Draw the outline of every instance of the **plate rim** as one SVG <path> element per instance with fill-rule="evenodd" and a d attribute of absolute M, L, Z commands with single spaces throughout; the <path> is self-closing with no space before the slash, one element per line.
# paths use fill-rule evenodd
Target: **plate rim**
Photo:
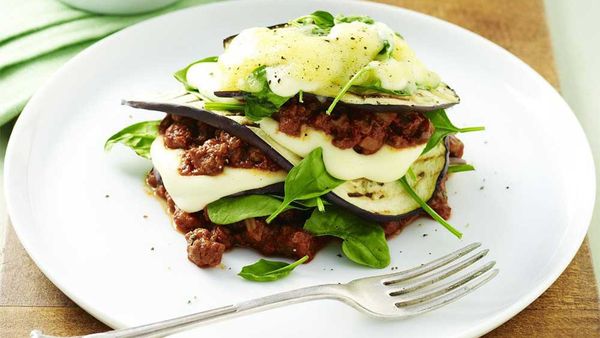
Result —
<path fill-rule="evenodd" d="M 230 0 L 228 1 L 208 3 L 182 9 L 154 17 L 125 28 L 95 43 L 76 55 L 59 68 L 35 93 L 24 108 L 13 128 L 6 150 L 4 169 L 4 180 L 6 207 L 12 225 L 19 240 L 36 265 L 50 281 L 78 305 L 97 319 L 113 328 L 123 326 L 118 320 L 98 311 L 83 299 L 69 291 L 61 281 L 59 276 L 54 275 L 43 266 L 41 255 L 29 241 L 24 230 L 27 226 L 21 219 L 25 217 L 23 207 L 13 203 L 17 194 L 21 193 L 15 177 L 19 176 L 19 164 L 23 164 L 22 169 L 27 169 L 29 160 L 23 160 L 18 151 L 24 147 L 13 140 L 28 137 L 30 142 L 35 133 L 27 135 L 30 124 L 35 122 L 35 118 L 40 111 L 34 108 L 39 105 L 44 95 L 63 74 L 68 72 L 71 64 L 103 47 L 107 43 L 118 38 L 123 34 L 128 34 L 129 30 L 143 29 L 144 26 L 171 16 L 175 17 L 184 12 L 201 10 L 204 6 L 219 7 L 228 7 L 245 0 Z M 477 336 L 485 334 L 511 319 L 529 305 L 550 287 L 562 274 L 576 255 L 584 240 L 591 222 L 596 195 L 595 188 L 588 188 L 589 203 L 584 206 L 586 225 L 578 227 L 571 235 L 571 239 L 561 245 L 567 245 L 569 255 L 564 255 L 556 259 L 543 281 L 509 306 L 465 331 L 458 333 L 458 336 Z M 590 176 L 590 187 L 596 187 L 595 166 L 591 149 L 587 136 L 573 111 L 560 94 L 550 83 L 529 65 L 506 49 L 476 33 L 451 22 L 426 14 L 402 7 L 380 3 L 363 1 L 353 1 L 361 6 L 392 10 L 449 25 L 461 34 L 465 34 L 498 53 L 515 65 L 534 76 L 536 80 L 554 94 L 568 111 L 568 118 L 574 122 L 576 133 L 585 149 L 582 149 L 582 160 L 587 162 L 587 171 Z M 301 2 L 311 2 L 317 6 L 324 3 L 347 3 L 343 0 L 310 0 Z M 258 7 L 263 3 L 271 3 L 273 0 L 252 0 Z M 26 154 L 28 158 L 31 153 L 31 146 Z"/>

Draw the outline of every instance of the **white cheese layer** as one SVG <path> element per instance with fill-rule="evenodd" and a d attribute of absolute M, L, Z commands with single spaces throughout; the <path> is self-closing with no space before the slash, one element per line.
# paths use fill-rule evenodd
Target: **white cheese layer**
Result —
<path fill-rule="evenodd" d="M 193 176 L 184 176 L 179 173 L 179 168 L 184 151 L 180 149 L 170 149 L 164 146 L 163 137 L 157 137 L 151 147 L 151 156 L 154 167 L 159 173 L 167 191 L 177 206 L 185 212 L 196 212 L 201 210 L 208 204 L 221 198 L 235 193 L 267 186 L 276 183 L 284 181 L 287 173 L 283 171 L 272 172 L 258 169 L 245 169 L 225 167 L 221 174 L 214 176 L 203 175 Z"/>
<path fill-rule="evenodd" d="M 279 131 L 278 122 L 270 118 L 263 118 L 260 122 L 260 128 L 275 141 L 299 156 L 306 157 L 313 149 L 321 147 L 323 151 L 323 159 L 327 172 L 338 179 L 351 180 L 362 178 L 381 183 L 390 182 L 400 179 L 406 172 L 411 165 L 420 155 L 426 145 L 424 144 L 412 147 L 399 149 L 386 145 L 374 154 L 368 155 L 359 154 L 352 149 L 339 149 L 331 143 L 332 138 L 323 132 L 310 127 L 304 126 L 300 137 L 291 136 Z"/>
<path fill-rule="evenodd" d="M 355 82 L 356 85 L 378 83 L 385 89 L 412 92 L 417 88 L 436 88 L 440 82 L 439 77 L 420 62 L 413 51 L 402 38 L 397 35 L 385 24 L 378 22 L 371 24 L 359 22 L 337 23 L 327 35 L 313 34 L 314 25 L 301 26 L 293 25 L 277 29 L 259 28 L 251 28 L 244 30 L 229 43 L 223 54 L 219 56 L 218 62 L 197 64 L 190 67 L 187 73 L 187 81 L 202 93 L 220 91 L 258 91 L 248 79 L 251 73 L 260 66 L 266 66 L 266 75 L 270 89 L 277 95 L 287 97 L 294 95 L 301 91 L 333 98 L 355 73 L 368 65 L 372 69 Z M 390 48 L 389 58 L 379 54 L 386 45 Z"/>

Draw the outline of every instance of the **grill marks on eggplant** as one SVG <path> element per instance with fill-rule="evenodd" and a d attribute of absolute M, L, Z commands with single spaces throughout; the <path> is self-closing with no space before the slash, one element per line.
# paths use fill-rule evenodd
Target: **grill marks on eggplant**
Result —
<path fill-rule="evenodd" d="M 326 196 L 327 200 L 361 217 L 381 222 L 397 221 L 421 211 L 420 207 L 398 182 L 380 183 L 362 179 L 348 181 L 336 188 Z M 448 143 L 445 142 L 418 158 L 411 166 L 415 177 L 415 182 L 411 185 L 417 194 L 425 201 L 430 201 L 436 191 L 445 180 L 449 156 Z"/>

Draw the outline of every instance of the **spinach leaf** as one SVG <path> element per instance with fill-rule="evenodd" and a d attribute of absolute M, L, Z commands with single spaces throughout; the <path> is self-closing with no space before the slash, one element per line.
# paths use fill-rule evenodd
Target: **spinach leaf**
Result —
<path fill-rule="evenodd" d="M 233 103 L 213 102 L 205 102 L 204 104 L 204 108 L 208 110 L 234 111 L 244 111 L 245 107 L 245 104 L 239 103 Z"/>
<path fill-rule="evenodd" d="M 244 99 L 244 103 L 232 103 L 210 102 L 205 102 L 205 108 L 211 110 L 243 111 L 247 117 L 255 121 L 259 121 L 264 117 L 269 117 L 291 98 L 289 97 L 283 97 L 271 92 L 266 75 L 266 66 L 261 66 L 253 71 L 247 80 L 252 88 L 260 88 L 260 90 L 253 92 L 245 92 L 243 95 Z"/>
<path fill-rule="evenodd" d="M 312 33 L 316 34 L 320 34 L 324 35 L 329 33 L 330 29 L 335 25 L 335 19 L 332 14 L 328 12 L 319 10 L 314 12 L 310 14 L 296 19 L 289 23 L 294 24 L 304 25 L 313 24 L 316 26 Z"/>
<path fill-rule="evenodd" d="M 378 60 L 385 60 L 390 59 L 392 53 L 394 48 L 393 49 L 393 45 L 387 40 L 384 40 L 383 43 L 383 47 L 379 52 L 377 57 L 375 58 Z"/>
<path fill-rule="evenodd" d="M 427 144 L 422 153 L 424 154 L 426 153 L 438 145 L 446 136 L 457 133 L 461 133 L 485 130 L 485 127 L 481 126 L 473 127 L 459 128 L 452 124 L 446 113 L 444 109 L 437 110 L 425 113 L 426 115 L 434 125 L 435 129 Z"/>
<path fill-rule="evenodd" d="M 284 200 L 277 209 L 267 218 L 267 222 L 270 222 L 279 214 L 291 203 L 298 200 L 309 200 L 323 195 L 327 193 L 344 182 L 330 175 L 326 170 L 322 157 L 322 148 L 318 147 L 310 152 L 306 157 L 290 170 L 285 180 L 284 192 L 285 192 Z M 316 200 L 317 206 L 319 206 L 318 200 Z"/>
<path fill-rule="evenodd" d="M 244 97 L 245 101 L 244 111 L 246 116 L 253 120 L 257 121 L 265 117 L 269 117 L 291 98 L 289 97 L 283 97 L 273 93 L 269 87 L 268 81 L 266 75 L 266 66 L 261 66 L 254 70 L 248 79 L 252 87 L 261 88 L 258 92 L 245 93 Z"/>
<path fill-rule="evenodd" d="M 337 15 L 334 22 L 335 24 L 342 23 L 361 22 L 367 24 L 374 24 L 375 22 L 371 17 L 367 16 L 351 16 Z"/>
<path fill-rule="evenodd" d="M 309 256 L 305 256 L 290 264 L 284 262 L 261 259 L 255 263 L 251 265 L 244 266 L 238 275 L 245 279 L 260 282 L 268 282 L 277 280 L 285 277 L 291 273 L 294 268 L 308 260 Z"/>
<path fill-rule="evenodd" d="M 442 225 L 458 238 L 462 238 L 462 233 L 456 229 L 445 220 L 433 209 L 425 202 L 421 198 L 414 190 L 408 182 L 407 177 L 405 176 L 399 180 L 399 182 L 405 190 L 414 200 L 416 202 L 420 205 L 422 209 L 426 212 L 435 220 Z"/>
<path fill-rule="evenodd" d="M 362 68 L 352 76 L 352 77 L 342 88 L 338 93 L 326 111 L 327 116 L 328 114 L 329 116 L 339 101 L 345 94 L 362 75 L 371 69 L 370 65 L 366 65 L 366 66 Z"/>
<path fill-rule="evenodd" d="M 141 122 L 128 126 L 110 137 L 106 142 L 104 146 L 105 151 L 109 151 L 117 143 L 123 144 L 129 147 L 136 152 L 137 155 L 145 158 L 150 159 L 150 150 L 152 142 L 154 141 L 158 134 L 158 127 L 161 121 L 147 121 Z"/>
<path fill-rule="evenodd" d="M 207 210 L 208 216 L 213 223 L 220 224 L 231 224 L 246 219 L 256 217 L 261 217 L 270 215 L 277 210 L 282 201 L 276 197 L 265 195 L 247 195 L 249 196 L 229 197 L 222 198 L 207 205 Z M 290 205 L 285 208 L 285 210 L 295 207 Z"/>
<path fill-rule="evenodd" d="M 209 219 L 216 224 L 232 224 L 249 218 L 269 216 L 276 211 L 282 202 L 283 197 L 267 195 L 246 195 L 248 196 L 225 197 L 211 203 L 207 205 L 207 211 Z M 285 207 L 283 212 L 291 209 L 308 210 L 322 206 L 329 203 L 323 201 L 319 197 L 303 201 L 296 201 Z"/>
<path fill-rule="evenodd" d="M 448 173 L 453 173 L 469 171 L 474 171 L 475 169 L 475 167 L 469 164 L 458 164 L 454 165 L 450 165 L 448 168 Z"/>
<path fill-rule="evenodd" d="M 200 63 L 209 62 L 217 62 L 218 60 L 218 56 L 212 56 L 194 62 L 185 67 L 186 68 L 181 69 L 174 73 L 174 77 L 180 82 L 182 83 L 187 91 L 196 91 L 196 88 L 190 85 L 187 81 L 187 73 L 190 67 L 191 67 L 196 64 Z"/>
<path fill-rule="evenodd" d="M 329 205 L 330 203 L 324 200 L 320 197 L 316 197 L 311 199 L 294 201 L 291 205 L 295 205 L 299 209 L 307 210 L 309 209 L 316 208 L 320 208 L 322 204 L 323 210 L 325 207 L 325 205 Z"/>
<path fill-rule="evenodd" d="M 290 24 L 301 25 L 309 25 L 311 24 L 317 26 L 312 30 L 313 34 L 325 35 L 329 33 L 332 27 L 340 23 L 361 22 L 367 24 L 373 24 L 375 21 L 371 18 L 367 16 L 349 16 L 339 15 L 335 17 L 328 12 L 320 10 L 291 21 Z"/>
<path fill-rule="evenodd" d="M 311 216 L 304 225 L 304 229 L 313 234 L 319 236 L 328 235 L 338 237 L 343 239 L 342 248 L 343 253 L 352 261 L 359 264 L 375 268 L 383 268 L 390 264 L 390 256 L 388 247 L 383 229 L 376 223 L 364 220 L 345 211 L 334 207 L 329 207 L 325 212 L 314 210 Z"/>

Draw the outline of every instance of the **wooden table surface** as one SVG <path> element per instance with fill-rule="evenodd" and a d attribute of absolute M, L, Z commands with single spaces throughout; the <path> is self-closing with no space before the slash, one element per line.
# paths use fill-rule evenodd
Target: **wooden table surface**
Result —
<path fill-rule="evenodd" d="M 48 281 L 26 254 L 9 225 L 0 272 L 0 337 L 25 337 L 32 328 L 40 328 L 46 332 L 58 335 L 86 334 L 109 329 L 78 307 Z M 383 2 L 411 9 L 438 17 L 457 24 L 481 35 L 504 47 L 525 61 L 557 88 L 558 84 L 542 0 L 470 0 L 448 1 L 424 0 L 383 0 Z M 492 337 L 600 337 L 600 312 L 595 279 L 593 274 L 589 249 L 586 241 L 571 264 L 559 279 L 541 297 L 510 321 L 488 334 Z"/>

